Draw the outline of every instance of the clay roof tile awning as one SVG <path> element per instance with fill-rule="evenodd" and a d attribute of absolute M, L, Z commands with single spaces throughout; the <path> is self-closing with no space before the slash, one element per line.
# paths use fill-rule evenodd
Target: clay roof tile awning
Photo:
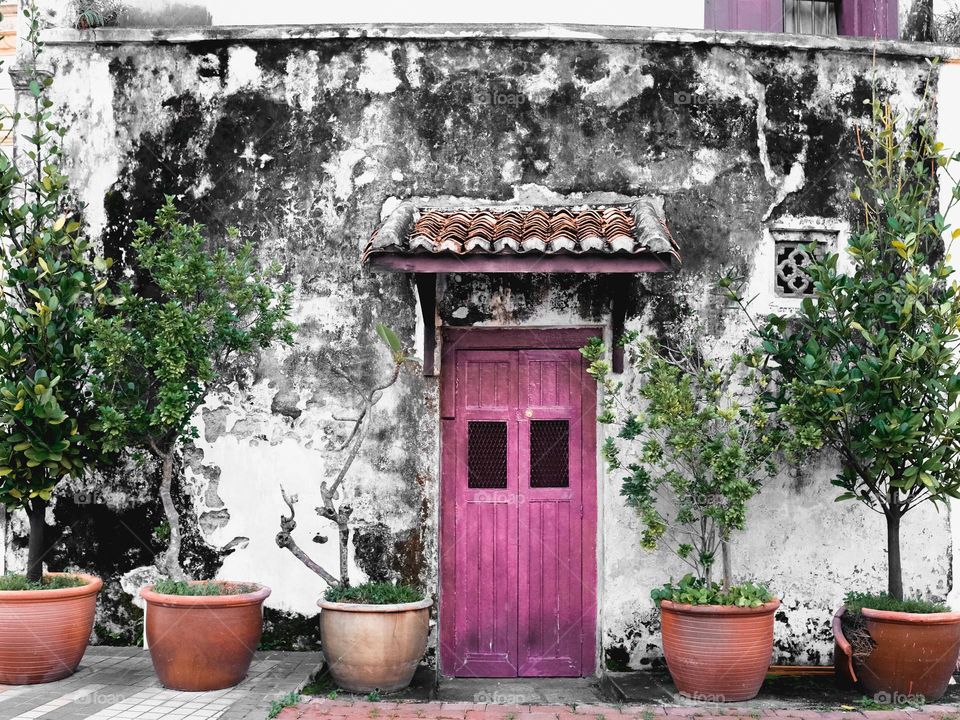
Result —
<path fill-rule="evenodd" d="M 373 234 L 363 254 L 363 263 L 384 270 L 415 272 L 573 272 L 626 273 L 667 271 L 679 264 L 680 256 L 665 219 L 662 198 L 642 197 L 629 204 L 554 206 L 550 207 L 504 206 L 474 208 L 420 207 L 407 201 L 396 208 Z"/>

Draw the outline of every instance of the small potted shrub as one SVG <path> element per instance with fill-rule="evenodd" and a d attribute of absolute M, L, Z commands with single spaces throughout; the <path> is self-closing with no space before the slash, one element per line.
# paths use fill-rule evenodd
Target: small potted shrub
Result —
<path fill-rule="evenodd" d="M 335 575 L 311 559 L 294 540 L 296 497 L 281 492 L 291 514 L 281 517 L 281 530 L 276 539 L 277 545 L 289 551 L 330 586 L 319 602 L 322 649 L 331 675 L 339 687 L 352 692 L 388 692 L 403 689 L 409 684 L 426 649 L 432 600 L 411 587 L 384 582 L 370 582 L 350 587 L 348 557 L 352 508 L 343 491 L 343 484 L 366 436 L 376 406 L 385 391 L 398 381 L 402 367 L 409 362 L 396 335 L 382 324 L 377 327 L 378 334 L 392 352 L 392 369 L 387 382 L 366 390 L 354 380 L 346 378 L 360 399 L 359 408 L 349 430 L 347 443 L 340 449 L 345 458 L 331 484 L 324 480 L 320 485 L 321 506 L 316 509 L 320 515 L 336 524 L 339 543 L 339 573 Z M 327 542 L 325 535 L 315 541 Z"/>
<path fill-rule="evenodd" d="M 0 308 L 0 500 L 11 511 L 24 510 L 30 523 L 26 573 L 0 576 L 0 684 L 26 684 L 55 681 L 74 673 L 85 651 L 92 629 L 101 579 L 82 573 L 43 573 L 44 557 L 50 551 L 46 537 L 46 515 L 55 487 L 67 477 L 80 478 L 106 461 L 96 427 L 97 413 L 87 388 L 91 312 L 106 298 L 101 293 L 107 281 L 100 276 L 108 265 L 93 252 L 70 203 L 67 179 L 60 169 L 62 127 L 51 119 L 51 102 L 46 95 L 52 79 L 35 69 L 40 51 L 37 9 L 30 3 L 22 11 L 29 24 L 26 41 L 32 52 L 28 67 L 29 109 L 11 120 L 37 129 L 24 134 L 30 159 L 20 168 L 0 152 Z"/>
<path fill-rule="evenodd" d="M 838 672 L 848 680 L 857 680 L 871 695 L 935 700 L 945 692 L 960 655 L 960 615 L 937 603 L 905 597 L 902 575 L 901 518 L 925 502 L 941 507 L 960 497 L 960 335 L 960 297 L 949 262 L 952 241 L 960 235 L 960 229 L 948 232 L 939 198 L 949 196 L 951 209 L 960 198 L 960 185 L 945 172 L 949 162 L 960 159 L 960 154 L 945 154 L 927 118 L 930 106 L 924 102 L 910 116 L 898 116 L 890 106 L 873 97 L 871 122 L 857 134 L 857 145 L 865 170 L 865 181 L 851 193 L 860 218 L 847 246 L 851 269 L 841 273 L 836 252 L 812 260 L 805 269 L 815 290 L 794 316 L 772 315 L 756 328 L 775 369 L 775 397 L 798 445 L 833 448 L 842 459 L 842 468 L 832 482 L 839 490 L 838 500 L 856 500 L 886 518 L 887 593 L 851 592 L 834 618 Z M 729 297 L 748 310 L 737 279 L 723 279 Z M 941 181 L 948 181 L 950 192 L 942 193 Z"/>
<path fill-rule="evenodd" d="M 588 370 L 604 391 L 598 420 L 617 429 L 602 445 L 602 454 L 611 471 L 625 473 L 621 493 L 638 514 L 644 527 L 640 545 L 649 550 L 666 543 L 691 571 L 686 577 L 653 590 L 651 596 L 661 610 L 663 649 L 668 668 L 680 693 L 691 698 L 724 702 L 746 700 L 757 695 L 771 661 L 774 613 L 781 603 L 763 586 L 749 581 L 734 585 L 730 540 L 733 532 L 744 529 L 747 502 L 759 491 L 763 480 L 773 474 L 778 435 L 774 420 L 757 396 L 766 379 L 757 369 L 759 354 L 735 355 L 723 364 L 706 358 L 692 346 L 677 351 L 629 333 L 624 342 L 637 383 L 629 386 L 611 379 L 602 342 L 597 338 L 581 351 L 591 362 Z M 721 582 L 714 581 L 716 561 L 721 560 Z"/>
<path fill-rule="evenodd" d="M 208 253 L 201 225 L 184 221 L 169 196 L 152 222 L 139 221 L 132 244 L 134 281 L 118 288 L 119 305 L 95 322 L 92 358 L 97 371 L 92 385 L 106 446 L 118 450 L 127 447 L 150 453 L 160 465 L 160 497 L 169 527 L 168 547 L 156 564 L 172 583 L 156 583 L 140 592 L 146 603 L 146 633 L 155 669 L 167 688 L 183 690 L 214 690 L 237 683 L 245 676 L 261 630 L 261 606 L 270 589 L 250 583 L 189 583 L 181 564 L 182 527 L 173 496 L 174 462 L 180 443 L 197 435 L 191 419 L 210 394 L 234 381 L 255 360 L 258 350 L 275 342 L 292 343 L 293 326 L 287 319 L 291 307 L 288 288 L 275 288 L 270 280 L 275 268 L 258 271 L 249 243 L 234 253 L 224 248 Z"/>
<path fill-rule="evenodd" d="M 183 581 L 164 579 L 141 589 L 140 594 L 147 604 L 146 638 L 157 675 L 165 687 L 185 691 L 203 691 L 227 688 L 237 684 L 245 677 L 262 634 L 262 604 L 271 592 L 269 588 L 261 585 L 220 581 Z"/>
<path fill-rule="evenodd" d="M 334 680 L 343 689 L 355 692 L 390 692 L 408 687 L 426 648 L 431 600 L 412 588 L 385 582 L 370 582 L 352 587 L 342 584 L 328 588 L 319 604 L 322 610 L 320 619 L 322 647 Z"/>

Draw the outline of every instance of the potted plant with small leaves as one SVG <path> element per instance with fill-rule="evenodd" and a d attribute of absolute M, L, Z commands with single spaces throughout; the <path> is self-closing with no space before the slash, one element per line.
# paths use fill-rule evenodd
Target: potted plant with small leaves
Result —
<path fill-rule="evenodd" d="M 929 98 L 909 114 L 897 114 L 890 104 L 873 97 L 871 121 L 857 132 L 857 144 L 865 173 L 863 184 L 851 193 L 860 217 L 846 248 L 852 268 L 841 271 L 838 252 L 813 259 L 804 269 L 813 281 L 813 294 L 794 315 L 773 315 L 754 325 L 774 368 L 774 401 L 779 405 L 798 445 L 833 448 L 842 459 L 842 468 L 832 482 L 839 490 L 838 501 L 855 500 L 885 517 L 888 567 L 886 593 L 852 592 L 834 617 L 838 670 L 872 694 L 935 700 L 945 692 L 960 655 L 960 612 L 950 612 L 942 604 L 905 596 L 902 574 L 901 521 L 908 512 L 928 502 L 941 509 L 960 497 L 960 295 L 949 261 L 952 241 L 960 235 L 960 228 L 949 232 L 944 217 L 960 198 L 960 183 L 950 175 L 950 163 L 960 160 L 960 153 L 945 153 L 929 120 L 932 102 Z M 729 297 L 750 313 L 737 278 L 722 279 Z M 944 195 L 950 198 L 946 210 L 939 205 Z"/>
<path fill-rule="evenodd" d="M 734 532 L 744 529 L 748 502 L 776 470 L 772 459 L 779 446 L 775 419 L 760 400 L 760 391 L 767 379 L 758 369 L 759 353 L 737 354 L 724 363 L 706 358 L 693 344 L 677 350 L 630 333 L 623 342 L 636 383 L 617 382 L 611 377 L 604 344 L 597 338 L 581 351 L 590 362 L 588 370 L 604 391 L 598 421 L 616 429 L 602 444 L 602 454 L 610 471 L 624 475 L 621 493 L 643 523 L 641 545 L 649 551 L 665 543 L 691 571 L 678 582 L 669 582 L 650 593 L 661 612 L 663 647 L 668 668 L 680 693 L 692 698 L 726 702 L 750 699 L 758 693 L 772 656 L 774 613 L 781 603 L 762 585 L 751 582 L 734 583 L 731 540 Z M 721 562 L 720 582 L 715 581 L 717 560 Z"/>
<path fill-rule="evenodd" d="M 431 600 L 412 587 L 385 582 L 368 582 L 355 586 L 350 586 L 348 556 L 353 508 L 345 495 L 343 485 L 366 437 L 375 408 L 385 392 L 399 381 L 402 368 L 410 362 L 397 336 L 390 328 L 382 324 L 377 327 L 378 334 L 391 352 L 392 365 L 388 380 L 367 390 L 336 367 L 333 372 L 342 376 L 358 396 L 359 407 L 348 431 L 346 444 L 339 449 L 344 458 L 333 482 L 322 481 L 319 487 L 322 505 L 316 509 L 320 515 L 336 524 L 339 543 L 339 572 L 335 575 L 309 557 L 293 538 L 297 497 L 281 492 L 290 514 L 281 518 L 281 529 L 276 538 L 277 545 L 287 550 L 330 585 L 319 603 L 322 648 L 332 677 L 339 687 L 352 692 L 392 692 L 408 686 L 426 650 Z M 324 544 L 328 539 L 322 535 L 315 540 Z"/>
<path fill-rule="evenodd" d="M 223 246 L 209 253 L 202 225 L 184 220 L 169 196 L 152 222 L 139 221 L 132 244 L 134 281 L 118 288 L 119 305 L 95 322 L 92 359 L 96 370 L 93 388 L 106 445 L 117 450 L 129 447 L 151 454 L 161 467 L 160 497 L 170 530 L 167 548 L 156 564 L 168 580 L 142 589 L 141 594 L 147 604 L 146 637 L 156 671 L 167 688 L 183 690 L 212 690 L 234 685 L 245 676 L 262 631 L 261 605 L 271 590 L 256 583 L 216 581 L 189 583 L 181 562 L 182 527 L 173 494 L 175 458 L 181 443 L 197 436 L 192 417 L 213 391 L 221 390 L 247 370 L 259 351 L 277 343 L 293 343 L 289 289 L 273 283 L 276 268 L 258 269 L 251 244 L 243 244 L 235 253 Z"/>
<path fill-rule="evenodd" d="M 0 684 L 46 683 L 74 673 L 85 651 L 91 633 L 101 580 L 85 573 L 44 573 L 44 559 L 48 551 L 46 515 L 55 487 L 67 477 L 80 478 L 106 461 L 97 427 L 97 410 L 88 390 L 88 350 L 92 312 L 104 299 L 106 261 L 96 256 L 71 207 L 67 180 L 60 167 L 63 127 L 53 120 L 48 90 L 53 79 L 36 69 L 42 46 L 38 40 L 39 20 L 35 5 L 27 4 L 22 10 L 28 24 L 27 43 L 31 51 L 27 72 L 29 109 L 10 118 L 25 136 L 27 161 L 17 165 L 4 153 L 0 153 L 0 363 L 0 500 L 10 511 L 25 510 L 30 525 L 26 573 L 0 576 Z"/>

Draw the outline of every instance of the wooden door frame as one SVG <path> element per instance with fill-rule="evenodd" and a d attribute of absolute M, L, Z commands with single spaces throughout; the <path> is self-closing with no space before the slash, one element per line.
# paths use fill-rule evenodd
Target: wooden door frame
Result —
<path fill-rule="evenodd" d="M 604 337 L 603 326 L 578 326 L 558 328 L 497 328 L 493 327 L 443 328 L 439 394 L 441 431 L 440 470 L 440 514 L 439 563 L 440 580 L 438 645 L 441 675 L 452 676 L 455 670 L 455 598 L 456 578 L 455 485 L 448 480 L 448 469 L 456 462 L 457 453 L 455 424 L 456 380 L 456 354 L 458 350 L 557 350 L 582 348 L 592 337 Z M 581 542 L 581 576 L 583 580 L 582 615 L 581 674 L 592 675 L 596 672 L 598 562 L 597 553 L 598 517 L 596 397 L 596 385 L 587 378 L 582 385 L 582 416 L 595 419 L 583 423 L 581 474 L 583 513 L 582 527 L 593 527 L 593 532 L 583 532 Z M 585 357 L 580 366 L 585 371 L 587 364 Z"/>

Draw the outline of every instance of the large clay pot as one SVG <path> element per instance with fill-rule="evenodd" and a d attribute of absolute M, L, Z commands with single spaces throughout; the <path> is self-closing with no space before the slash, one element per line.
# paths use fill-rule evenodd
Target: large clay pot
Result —
<path fill-rule="evenodd" d="M 204 596 L 168 595 L 154 592 L 152 584 L 141 589 L 140 595 L 146 602 L 146 637 L 155 670 L 164 687 L 182 691 L 211 691 L 234 686 L 245 678 L 262 634 L 262 604 L 271 592 L 270 588 L 252 583 L 224 583 L 256 588 L 252 591 L 240 594 Z"/>
<path fill-rule="evenodd" d="M 921 699 L 929 702 L 939 699 L 945 692 L 960 656 L 960 612 L 921 614 L 863 609 L 862 614 L 866 622 L 866 628 L 876 646 L 865 659 L 853 658 L 849 641 L 843 635 L 841 621 L 845 608 L 840 608 L 834 617 L 833 626 L 838 653 L 835 657 L 835 666 L 842 669 L 842 676 L 858 682 L 866 693 L 881 702 L 900 703 Z"/>
<path fill-rule="evenodd" d="M 99 578 L 81 573 L 48 573 L 47 576 L 68 575 L 81 578 L 87 583 L 83 586 L 59 589 L 18 591 L 0 591 L 0 684 L 18 685 L 51 682 L 67 677 L 75 672 L 86 650 L 93 625 L 97 598 L 102 582 Z"/>
<path fill-rule="evenodd" d="M 322 650 L 332 676 L 337 685 L 346 690 L 356 692 L 388 692 L 402 689 L 408 686 L 419 662 L 426 650 L 432 599 L 425 599 L 418 602 L 384 605 L 340 603 L 321 600 L 317 603 L 322 609 L 320 618 Z"/>
<path fill-rule="evenodd" d="M 729 702 L 746 700 L 757 696 L 771 662 L 773 639 L 774 614 L 781 602 L 776 599 L 756 608 L 745 608 L 730 606 L 698 606 L 676 603 L 666 600 L 661 601 L 663 649 L 670 673 L 680 693 L 691 698 L 713 702 Z"/>

